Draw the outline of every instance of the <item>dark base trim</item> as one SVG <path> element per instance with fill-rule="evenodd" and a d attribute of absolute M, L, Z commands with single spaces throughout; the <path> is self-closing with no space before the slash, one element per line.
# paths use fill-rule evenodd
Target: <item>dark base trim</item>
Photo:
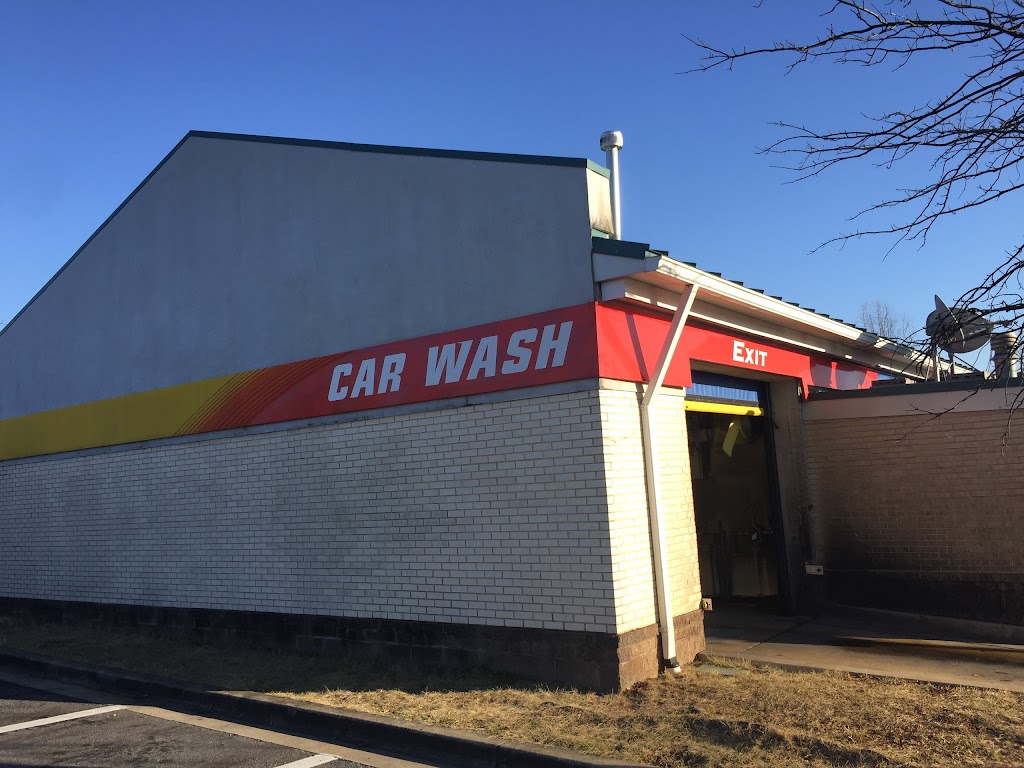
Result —
<path fill-rule="evenodd" d="M 930 574 L 926 572 L 830 571 L 826 570 L 827 593 L 830 600 L 845 604 L 1018 625 L 1024 625 L 1024 581 L 1019 574 Z"/>
<path fill-rule="evenodd" d="M 42 600 L 0 597 L 0 613 L 29 621 L 144 629 L 161 635 L 220 644 L 238 642 L 417 666 L 463 668 L 480 667 L 530 680 L 610 693 L 659 673 L 658 633 L 654 626 L 619 635 L 571 631 L 375 619 Z M 676 619 L 680 661 L 690 661 L 696 653 L 699 632 L 699 649 L 703 648 L 703 618 L 698 611 Z"/>

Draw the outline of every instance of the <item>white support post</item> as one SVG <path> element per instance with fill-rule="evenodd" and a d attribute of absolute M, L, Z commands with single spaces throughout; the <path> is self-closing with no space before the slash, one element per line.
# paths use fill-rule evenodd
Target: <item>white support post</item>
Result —
<path fill-rule="evenodd" d="M 683 329 L 693 304 L 697 289 L 696 285 L 690 284 L 681 295 L 669 331 L 668 337 L 662 349 L 653 374 L 642 398 L 640 411 L 654 568 L 656 599 L 663 654 L 668 668 L 678 673 L 681 667 L 676 657 L 674 623 L 667 547 L 659 494 L 656 444 L 650 411 L 657 394 L 663 383 Z"/>

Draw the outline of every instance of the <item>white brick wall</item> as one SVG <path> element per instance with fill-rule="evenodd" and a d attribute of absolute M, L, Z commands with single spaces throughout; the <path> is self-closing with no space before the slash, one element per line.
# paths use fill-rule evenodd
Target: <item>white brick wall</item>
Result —
<path fill-rule="evenodd" d="M 615 609 L 618 633 L 654 624 L 656 620 L 653 576 L 638 398 L 635 386 L 628 389 L 604 389 L 600 391 L 602 432 L 604 441 L 604 469 L 607 480 L 607 502 L 614 587 Z"/>
<path fill-rule="evenodd" d="M 632 622 L 653 620 L 649 575 L 643 495 L 627 501 L 625 486 L 615 488 L 613 530 L 625 537 L 610 549 L 604 471 L 642 473 L 640 444 L 624 434 L 612 448 L 623 463 L 603 459 L 600 412 L 606 393 L 586 391 L 271 432 L 180 443 L 155 443 L 141 448 L 0 464 L 0 594 L 15 597 L 336 615 L 613 632 L 616 626 L 611 577 L 613 554 L 618 568 L 641 572 L 622 606 Z"/>
<path fill-rule="evenodd" d="M 700 609 L 701 594 L 688 437 L 685 414 L 685 400 L 680 390 L 665 390 L 654 402 L 654 429 L 657 448 L 661 504 L 665 515 L 674 613 L 678 615 Z"/>
<path fill-rule="evenodd" d="M 602 381 L 602 389 L 195 441 L 152 443 L 140 448 L 0 463 L 0 595 L 14 597 L 452 622 L 620 633 L 654 624 L 656 619 L 637 387 Z M 668 390 L 655 405 L 655 425 L 676 615 L 698 609 L 700 593 L 683 398 Z"/>
<path fill-rule="evenodd" d="M 617 627 L 619 633 L 653 624 L 657 621 L 654 597 L 654 585 L 638 394 L 636 386 L 605 382 L 600 393 L 602 429 L 605 449 L 605 471 L 608 489 L 608 509 Z M 684 402 L 681 391 L 666 390 L 655 400 L 652 426 L 656 443 L 662 512 L 666 523 L 674 615 L 678 615 L 699 609 L 700 587 Z"/>

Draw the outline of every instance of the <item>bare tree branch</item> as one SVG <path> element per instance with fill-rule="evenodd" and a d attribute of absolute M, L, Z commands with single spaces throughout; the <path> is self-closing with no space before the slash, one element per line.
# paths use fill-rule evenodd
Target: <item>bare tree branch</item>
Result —
<path fill-rule="evenodd" d="M 778 56 L 788 59 L 787 71 L 817 60 L 873 67 L 883 65 L 899 68 L 914 58 L 956 54 L 965 65 L 965 75 L 952 82 L 942 95 L 915 106 L 864 117 L 864 125 L 827 131 L 785 121 L 776 124 L 787 136 L 760 151 L 781 159 L 784 167 L 796 172 L 794 181 L 814 177 L 849 161 L 865 161 L 887 168 L 912 157 L 925 159 L 930 172 L 925 183 L 900 192 L 857 213 L 852 220 L 885 211 L 902 212 L 901 221 L 887 226 L 861 228 L 835 236 L 818 248 L 867 236 L 888 236 L 890 253 L 898 244 L 915 241 L 923 247 L 937 221 L 995 202 L 1024 188 L 1024 0 L 877 0 L 835 0 L 823 16 L 827 20 L 823 33 L 804 41 L 787 40 L 760 47 L 729 49 L 701 39 L 688 38 L 703 55 L 695 71 L 730 68 L 749 59 Z M 1013 331 L 1024 340 L 1024 231 L 1020 241 L 992 260 L 998 265 L 955 303 L 954 309 L 974 306 L 1001 329 Z"/>
<path fill-rule="evenodd" d="M 887 339 L 903 341 L 910 338 L 915 330 L 913 324 L 907 315 L 899 312 L 892 306 L 879 300 L 862 303 L 860 311 L 860 323 L 867 330 Z"/>

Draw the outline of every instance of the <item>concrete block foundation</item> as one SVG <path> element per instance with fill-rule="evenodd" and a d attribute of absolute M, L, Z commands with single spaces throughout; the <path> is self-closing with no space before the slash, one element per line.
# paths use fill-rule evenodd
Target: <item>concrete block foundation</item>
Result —
<path fill-rule="evenodd" d="M 238 643 L 411 667 L 459 669 L 483 668 L 542 683 L 564 685 L 601 693 L 616 692 L 659 673 L 658 628 L 651 626 L 622 635 L 474 625 L 235 611 L 219 611 L 59 601 L 0 598 L 0 614 L 24 621 L 129 629 L 165 637 L 223 645 Z M 702 617 L 699 612 L 676 619 L 677 642 L 692 656 L 703 647 Z"/>

